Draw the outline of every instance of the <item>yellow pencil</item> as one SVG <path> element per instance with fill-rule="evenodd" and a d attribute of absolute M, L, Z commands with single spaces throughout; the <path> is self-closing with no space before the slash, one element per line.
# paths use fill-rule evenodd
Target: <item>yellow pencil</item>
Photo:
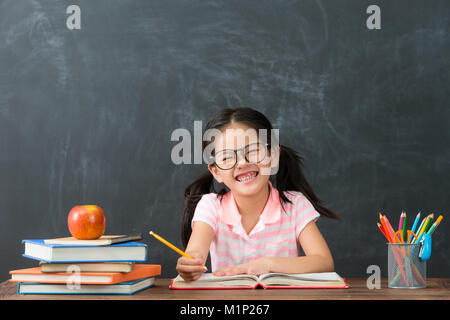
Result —
<path fill-rule="evenodd" d="M 429 234 L 431 235 L 437 227 L 443 218 L 443 217 L 444 216 L 440 215 L 437 220 L 436 220 L 432 226 L 428 231 L 428 235 Z"/>
<path fill-rule="evenodd" d="M 418 235 L 416 236 L 418 237 L 415 242 L 415 243 L 419 243 L 418 242 L 422 234 L 425 230 L 429 222 L 434 216 L 434 214 L 432 214 L 428 215 L 425 219 L 425 221 Z"/>
<path fill-rule="evenodd" d="M 149 233 L 158 240 L 165 244 L 167 246 L 175 251 L 181 255 L 190 259 L 194 259 L 193 257 L 187 254 L 169 242 L 160 236 L 156 234 L 152 231 L 149 232 Z M 201 265 L 206 269 L 207 271 L 207 267 L 205 265 Z"/>

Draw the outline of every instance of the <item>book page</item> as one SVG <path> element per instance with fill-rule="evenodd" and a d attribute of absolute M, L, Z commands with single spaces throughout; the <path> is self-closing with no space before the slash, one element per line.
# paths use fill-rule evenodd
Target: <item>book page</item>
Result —
<path fill-rule="evenodd" d="M 261 281 L 268 278 L 275 277 L 279 277 L 288 278 L 306 281 L 343 281 L 343 280 L 337 273 L 333 272 L 325 272 L 323 273 L 315 273 L 295 274 L 273 273 L 264 274 L 260 276 L 258 280 Z"/>
<path fill-rule="evenodd" d="M 52 239 L 46 239 L 45 238 L 44 243 L 49 244 L 55 244 L 80 245 L 84 245 L 88 246 L 89 245 L 96 246 L 103 245 L 107 245 L 109 244 L 111 239 L 118 238 L 118 237 L 122 237 L 125 235 L 104 235 L 100 237 L 100 238 L 92 240 L 83 240 L 77 239 L 73 237 L 58 238 Z"/>
<path fill-rule="evenodd" d="M 246 279 L 251 279 L 255 281 L 258 281 L 258 277 L 254 275 L 245 274 L 241 274 L 230 276 L 216 276 L 211 273 L 204 273 L 199 279 L 194 282 L 198 282 L 200 281 L 205 282 L 217 282 L 233 280 Z M 179 275 L 175 278 L 174 282 L 183 281 L 184 283 L 184 279 Z"/>

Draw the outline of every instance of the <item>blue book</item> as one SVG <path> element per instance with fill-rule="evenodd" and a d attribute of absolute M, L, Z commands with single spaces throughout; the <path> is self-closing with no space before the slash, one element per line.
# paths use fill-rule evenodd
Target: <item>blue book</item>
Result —
<path fill-rule="evenodd" d="M 25 257 L 49 263 L 87 262 L 143 262 L 147 260 L 147 246 L 145 243 L 133 242 L 133 241 L 103 246 L 79 245 L 55 244 L 46 244 L 43 239 L 33 239 L 31 240 L 21 240 L 25 245 L 25 251 L 23 255 Z"/>
<path fill-rule="evenodd" d="M 81 294 L 108 295 L 131 295 L 135 293 L 151 287 L 154 285 L 154 277 L 150 277 L 131 281 L 109 285 L 87 284 L 82 284 L 78 286 L 74 284 L 63 284 L 41 283 L 18 283 L 17 294 L 68 294 L 72 295 Z"/>

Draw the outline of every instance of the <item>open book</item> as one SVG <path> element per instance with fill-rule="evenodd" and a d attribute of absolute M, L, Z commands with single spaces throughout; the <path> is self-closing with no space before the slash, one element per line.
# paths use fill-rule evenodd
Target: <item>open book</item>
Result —
<path fill-rule="evenodd" d="M 171 281 L 170 288 L 173 289 L 254 289 L 259 286 L 265 289 L 274 288 L 336 288 L 348 288 L 348 284 L 336 272 L 328 272 L 324 273 L 291 274 L 273 273 L 263 274 L 259 276 L 244 274 L 229 276 L 223 276 L 221 277 L 215 276 L 211 273 L 205 273 L 196 281 L 187 282 L 179 275 Z"/>

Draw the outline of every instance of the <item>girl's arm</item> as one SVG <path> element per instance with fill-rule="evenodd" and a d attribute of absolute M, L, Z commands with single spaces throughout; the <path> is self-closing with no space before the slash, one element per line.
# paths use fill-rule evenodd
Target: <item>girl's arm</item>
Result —
<path fill-rule="evenodd" d="M 305 273 L 328 272 L 334 271 L 334 262 L 330 251 L 325 240 L 314 222 L 310 222 L 305 227 L 300 234 L 298 239 L 306 256 L 298 257 L 265 257 L 251 261 L 247 263 L 215 272 L 214 274 L 218 276 L 246 273 L 259 275 L 260 274 L 272 272 L 283 273 Z"/>
<path fill-rule="evenodd" d="M 203 257 L 206 261 L 211 243 L 214 235 L 214 232 L 211 226 L 204 222 L 200 221 L 194 221 L 190 238 L 185 252 L 190 255 L 195 255 Z"/>
<path fill-rule="evenodd" d="M 184 257 L 179 257 L 176 268 L 177 272 L 187 281 L 193 281 L 198 279 L 206 270 L 202 266 L 205 262 L 207 258 L 210 245 L 214 235 L 213 229 L 206 223 L 199 221 L 195 221 L 193 224 L 192 231 L 185 253 L 195 258 L 195 260 Z"/>
<path fill-rule="evenodd" d="M 332 255 L 324 238 L 314 222 L 309 222 L 299 235 L 298 239 L 305 254 L 305 256 L 288 258 L 276 257 L 268 257 L 269 267 L 269 272 L 292 273 L 305 273 L 328 272 L 334 271 L 334 263 Z"/>

